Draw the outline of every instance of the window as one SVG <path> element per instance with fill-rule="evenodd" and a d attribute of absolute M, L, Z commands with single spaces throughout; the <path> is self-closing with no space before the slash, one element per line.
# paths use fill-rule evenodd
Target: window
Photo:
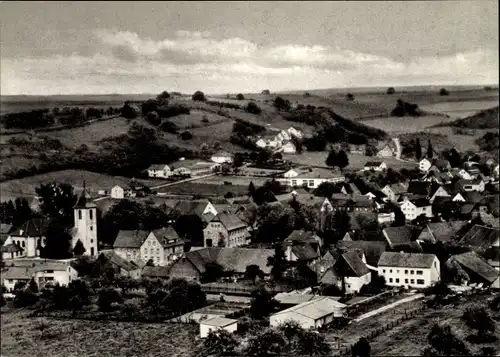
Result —
<path fill-rule="evenodd" d="M 383 273 L 387 272 L 385 271 L 387 270 L 383 269 Z"/>
<path fill-rule="evenodd" d="M 54 273 L 54 270 L 46 270 L 46 273 Z"/>
<path fill-rule="evenodd" d="M 400 270 L 398 269 L 396 272 L 399 274 Z"/>
<path fill-rule="evenodd" d="M 408 279 L 405 279 L 405 283 L 408 283 Z"/>
<path fill-rule="evenodd" d="M 411 270 L 410 273 L 410 275 L 413 275 L 414 274 L 414 270 Z"/>
<path fill-rule="evenodd" d="M 412 278 L 410 282 L 412 283 L 410 284 L 415 284 L 415 280 L 413 279 Z"/>
<path fill-rule="evenodd" d="M 405 274 L 408 274 L 408 270 L 405 270 Z"/>
<path fill-rule="evenodd" d="M 25 245 L 25 242 L 23 240 L 22 242 L 22 246 L 24 249 Z"/>
<path fill-rule="evenodd" d="M 93 226 L 90 226 L 90 231 L 93 231 Z"/>
<path fill-rule="evenodd" d="M 309 187 L 314 187 L 314 180 L 309 180 Z"/>
<path fill-rule="evenodd" d="M 291 183 L 292 181 L 292 186 L 297 186 L 297 180 L 292 180 Z"/>
<path fill-rule="evenodd" d="M 91 247 L 90 249 L 90 253 L 93 257 L 94 253 L 94 247 Z"/>
<path fill-rule="evenodd" d="M 392 269 L 390 269 L 389 272 L 392 273 Z"/>
<path fill-rule="evenodd" d="M 425 283 L 423 279 L 417 279 L 417 284 L 421 285 L 425 285 L 423 284 Z"/>
<path fill-rule="evenodd" d="M 389 278 L 389 282 L 392 283 L 393 281 L 393 279 L 391 278 Z"/>
<path fill-rule="evenodd" d="M 418 275 L 423 275 L 423 271 L 421 270 L 417 270 L 416 273 Z"/>
<path fill-rule="evenodd" d="M 92 221 L 93 218 L 93 212 L 92 208 L 89 212 L 89 216 Z"/>
<path fill-rule="evenodd" d="M 78 214 L 79 220 L 83 219 L 82 218 L 82 211 L 80 210 L 79 209 Z"/>
<path fill-rule="evenodd" d="M 396 283 L 399 283 L 399 278 L 397 278 L 395 279 Z"/>
<path fill-rule="evenodd" d="M 90 243 L 93 243 L 93 239 L 92 240 L 91 238 Z"/>

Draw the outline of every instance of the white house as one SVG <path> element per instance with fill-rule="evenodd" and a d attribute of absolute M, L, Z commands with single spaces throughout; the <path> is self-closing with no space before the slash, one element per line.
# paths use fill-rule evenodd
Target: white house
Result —
<path fill-rule="evenodd" d="M 389 200 L 393 202 L 397 202 L 401 195 L 407 192 L 407 188 L 402 185 L 403 184 L 397 183 L 399 184 L 386 185 L 381 191 L 386 195 Z"/>
<path fill-rule="evenodd" d="M 49 223 L 48 219 L 36 218 L 27 221 L 11 232 L 3 244 L 2 249 L 2 256 L 7 259 L 11 258 L 32 257 L 36 257 L 40 256 L 40 248 L 45 246 L 45 232 Z"/>
<path fill-rule="evenodd" d="M 385 162 L 381 161 L 371 161 L 366 163 L 365 162 L 363 170 L 366 171 L 382 171 L 387 170 L 387 165 Z"/>
<path fill-rule="evenodd" d="M 338 287 L 342 289 L 348 294 L 358 293 L 363 285 L 369 284 L 371 281 L 371 273 L 366 264 L 366 258 L 364 253 L 356 250 L 351 250 L 340 255 L 339 259 L 334 263 L 334 270 L 337 274 L 339 278 L 337 282 Z"/>
<path fill-rule="evenodd" d="M 269 323 L 271 327 L 276 327 L 288 321 L 292 321 L 296 322 L 305 329 L 313 328 L 317 328 L 330 323 L 336 318 L 344 316 L 346 305 L 339 302 L 331 298 L 325 296 L 309 301 L 307 301 L 276 313 L 272 314 L 269 319 Z"/>
<path fill-rule="evenodd" d="M 230 333 L 237 332 L 237 320 L 227 318 L 223 317 L 213 317 L 205 320 L 201 320 L 199 324 L 200 326 L 200 338 L 206 338 L 210 331 L 217 330 L 224 330 Z"/>
<path fill-rule="evenodd" d="M 407 220 L 411 221 L 423 214 L 427 217 L 433 217 L 432 210 L 432 206 L 428 200 L 424 198 L 412 199 L 411 200 L 406 197 L 400 205 L 401 210 L 405 216 Z"/>
<path fill-rule="evenodd" d="M 296 145 L 291 142 L 289 142 L 282 146 L 282 149 L 285 154 L 286 153 L 291 154 L 295 154 L 296 152 Z"/>
<path fill-rule="evenodd" d="M 80 240 L 85 250 L 83 255 L 98 256 L 97 227 L 97 207 L 86 189 L 84 183 L 84 187 L 74 207 L 74 226 L 72 230 L 72 246 L 74 249 Z"/>
<path fill-rule="evenodd" d="M 423 172 L 427 172 L 430 168 L 432 165 L 432 163 L 429 159 L 425 158 L 424 158 L 419 161 L 419 170 Z"/>
<path fill-rule="evenodd" d="M 472 180 L 473 178 L 473 176 L 463 168 L 457 172 L 457 176 L 458 176 L 465 180 Z"/>
<path fill-rule="evenodd" d="M 443 186 L 439 186 L 429 200 L 431 204 L 432 203 L 433 203 L 436 197 L 449 197 L 451 196 Z"/>
<path fill-rule="evenodd" d="M 485 188 L 485 184 L 483 180 L 479 179 L 473 180 L 467 180 L 463 179 L 458 181 L 458 183 L 463 190 L 466 191 L 471 191 L 484 192 Z"/>
<path fill-rule="evenodd" d="M 464 196 L 464 195 L 459 192 L 459 193 L 456 194 L 452 199 L 453 202 L 466 202 L 466 200 Z"/>
<path fill-rule="evenodd" d="M 292 127 L 291 127 L 287 130 L 290 135 L 290 136 L 294 136 L 300 139 L 301 137 L 302 139 L 303 135 L 302 131 L 299 130 Z"/>
<path fill-rule="evenodd" d="M 224 151 L 220 151 L 212 155 L 211 160 L 216 163 L 222 164 L 223 163 L 231 163 L 233 162 L 233 158 L 232 154 L 229 153 Z"/>
<path fill-rule="evenodd" d="M 158 164 L 157 165 L 153 165 L 148 168 L 148 177 L 164 178 L 168 178 L 172 173 L 170 168 L 168 165 Z"/>
<path fill-rule="evenodd" d="M 378 275 L 384 277 L 388 286 L 401 286 L 415 288 L 426 288 L 441 280 L 440 267 L 439 259 L 433 254 L 413 253 L 387 252 L 382 253 L 378 263 Z"/>
<path fill-rule="evenodd" d="M 219 163 L 198 161 L 199 160 L 181 160 L 171 165 L 172 169 L 172 175 L 179 176 L 197 176 L 206 175 L 215 172 L 221 168 L 221 164 Z"/>
<path fill-rule="evenodd" d="M 58 284 L 62 286 L 68 285 L 72 281 L 78 279 L 78 272 L 71 265 L 71 260 L 51 260 L 35 258 L 33 259 L 24 259 L 16 260 L 13 266 L 8 267 L 1 275 L 2 284 L 11 292 L 14 288 L 15 284 L 18 282 L 28 283 L 32 278 L 37 284 L 40 290 L 48 283 L 53 284 Z"/>
<path fill-rule="evenodd" d="M 124 189 L 117 185 L 111 189 L 111 198 L 118 199 L 123 199 L 124 197 Z"/>
<path fill-rule="evenodd" d="M 293 187 L 300 186 L 306 186 L 310 188 L 317 188 L 321 183 L 326 182 L 330 182 L 334 183 L 341 182 L 345 181 L 345 176 L 331 171 L 331 170 L 319 168 L 312 168 L 309 170 L 304 170 L 296 169 L 290 170 L 285 173 L 285 178 L 278 179 L 282 184 Z"/>

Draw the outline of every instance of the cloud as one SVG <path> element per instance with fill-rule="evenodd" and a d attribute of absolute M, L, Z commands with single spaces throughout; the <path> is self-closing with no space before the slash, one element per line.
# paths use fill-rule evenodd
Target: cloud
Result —
<path fill-rule="evenodd" d="M 167 88 L 189 92 L 197 90 L 220 92 L 259 91 L 263 88 L 278 90 L 301 88 L 306 89 L 351 86 L 433 84 L 478 84 L 498 82 L 498 52 L 491 50 L 483 49 L 440 56 L 428 56 L 416 57 L 406 62 L 375 54 L 361 53 L 335 47 L 316 45 L 283 44 L 272 46 L 263 46 L 238 37 L 228 38 L 217 38 L 208 32 L 195 32 L 179 30 L 171 37 L 159 40 L 140 36 L 136 33 L 125 31 L 114 31 L 100 29 L 93 34 L 94 40 L 88 48 L 94 48 L 94 53 L 50 54 L 44 57 L 31 57 L 2 58 L 1 90 L 3 94 L 69 93 L 144 92 L 154 93 Z"/>

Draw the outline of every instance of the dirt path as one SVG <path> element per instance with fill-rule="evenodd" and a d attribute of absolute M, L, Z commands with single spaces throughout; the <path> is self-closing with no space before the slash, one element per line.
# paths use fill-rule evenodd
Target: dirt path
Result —
<path fill-rule="evenodd" d="M 416 300 L 424 297 L 424 294 L 420 293 L 402 299 L 387 305 L 381 307 L 375 310 L 366 313 L 360 316 L 353 321 L 355 322 L 359 322 L 365 319 L 384 312 L 402 304 Z"/>

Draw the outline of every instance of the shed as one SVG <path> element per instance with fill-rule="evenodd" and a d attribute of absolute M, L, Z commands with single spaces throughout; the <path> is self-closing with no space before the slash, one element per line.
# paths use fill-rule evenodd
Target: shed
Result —
<path fill-rule="evenodd" d="M 232 333 L 237 330 L 237 320 L 233 319 L 229 319 L 224 317 L 214 317 L 206 320 L 200 321 L 200 337 L 203 338 L 207 337 L 210 331 L 215 330 L 222 329 L 228 332 Z"/>

